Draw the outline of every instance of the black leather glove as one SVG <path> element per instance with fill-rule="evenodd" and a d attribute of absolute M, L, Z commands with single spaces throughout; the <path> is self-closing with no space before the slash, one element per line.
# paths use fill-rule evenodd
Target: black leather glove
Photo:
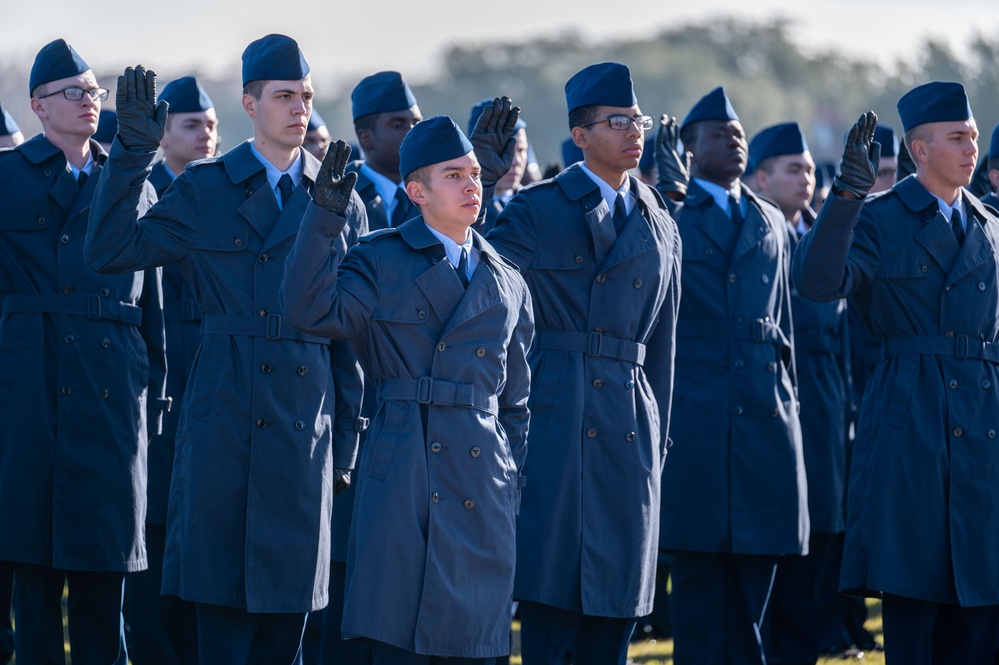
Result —
<path fill-rule="evenodd" d="M 875 129 L 877 125 L 877 116 L 872 110 L 861 116 L 849 132 L 839 168 L 839 174 L 834 178 L 832 188 L 834 193 L 848 192 L 858 199 L 864 199 L 876 180 L 880 158 L 880 144 L 873 140 Z"/>
<path fill-rule="evenodd" d="M 512 106 L 512 101 L 507 97 L 495 97 L 491 106 L 486 106 L 478 120 L 469 139 L 473 146 L 475 155 L 481 167 L 481 181 L 484 190 L 495 185 L 511 168 L 516 150 L 515 127 L 520 114 L 520 108 Z"/>
<path fill-rule="evenodd" d="M 676 118 L 664 114 L 661 117 L 653 148 L 658 173 L 657 190 L 664 195 L 677 194 L 680 198 L 685 197 L 690 178 L 689 171 L 689 156 L 685 150 L 682 156 L 677 151 L 679 140 L 679 124 Z"/>
<path fill-rule="evenodd" d="M 154 71 L 145 69 L 142 65 L 126 68 L 122 76 L 118 77 L 116 96 L 116 108 L 118 124 L 118 139 L 125 148 L 134 152 L 153 152 L 157 150 L 164 133 L 168 110 L 168 103 L 164 101 L 156 102 L 156 75 Z"/>
<path fill-rule="evenodd" d="M 346 491 L 351 485 L 350 469 L 333 468 L 333 473 L 334 477 L 333 494 L 334 497 Z"/>
<path fill-rule="evenodd" d="M 329 147 L 317 177 L 313 199 L 316 203 L 325 209 L 342 217 L 350 201 L 352 192 L 357 179 L 357 172 L 344 173 L 351 153 L 351 147 L 343 140 L 338 140 Z"/>

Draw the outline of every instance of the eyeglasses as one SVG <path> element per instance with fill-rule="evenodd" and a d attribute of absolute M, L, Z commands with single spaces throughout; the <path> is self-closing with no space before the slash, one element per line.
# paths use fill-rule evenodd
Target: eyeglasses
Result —
<path fill-rule="evenodd" d="M 582 127 L 586 127 L 604 122 L 608 122 L 611 129 L 622 131 L 628 130 L 633 122 L 640 130 L 647 131 L 653 128 L 655 120 L 652 116 L 646 115 L 641 115 L 630 117 L 620 114 L 615 114 L 599 120 L 580 125 Z"/>
<path fill-rule="evenodd" d="M 109 95 L 109 90 L 101 88 L 93 88 L 85 90 L 77 87 L 70 87 L 41 96 L 38 98 L 44 98 L 56 95 L 61 93 L 68 101 L 78 101 L 82 100 L 85 94 L 93 101 L 103 101 L 107 99 Z"/>

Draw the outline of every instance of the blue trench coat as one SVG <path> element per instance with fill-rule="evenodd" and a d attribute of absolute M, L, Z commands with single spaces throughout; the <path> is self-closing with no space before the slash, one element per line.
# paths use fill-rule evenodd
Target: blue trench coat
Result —
<path fill-rule="evenodd" d="M 912 176 L 864 202 L 829 197 L 812 231 L 805 236 L 794 258 L 794 280 L 801 295 L 822 301 L 848 296 L 870 332 L 884 340 L 883 358 L 869 380 L 862 403 L 850 474 L 847 527 L 841 578 L 842 589 L 866 594 L 887 593 L 929 601 L 974 606 L 999 604 L 999 348 L 999 219 L 967 191 L 961 192 L 967 217 L 966 238 L 960 247 L 932 195 Z"/>
<path fill-rule="evenodd" d="M 680 242 L 676 227 L 658 193 L 632 179 L 631 186 L 639 198 L 620 235 L 615 239 L 609 210 L 596 184 L 576 165 L 554 178 L 524 189 L 508 203 L 488 237 L 498 251 L 521 267 L 532 294 L 538 335 L 530 360 L 533 373 L 531 451 L 525 471 L 529 479 L 518 524 L 516 598 L 599 616 L 637 617 L 652 610 L 657 553 L 661 470 L 667 447 L 673 375 L 674 326 L 680 293 Z"/>
<path fill-rule="evenodd" d="M 3 424 L 0 442 L 0 560 L 71 570 L 131 572 L 147 568 L 143 524 L 145 518 L 147 430 L 156 431 L 164 403 L 165 362 L 164 333 L 159 276 L 156 270 L 105 276 L 92 271 L 84 263 L 84 243 L 91 201 L 107 156 L 95 141 L 89 143 L 96 162 L 91 176 L 81 190 L 69 170 L 63 153 L 40 134 L 20 146 L 0 154 L 0 352 L 5 367 L 0 379 L 0 412 Z M 137 187 L 134 193 L 136 209 L 145 210 L 156 200 L 152 188 Z"/>
<path fill-rule="evenodd" d="M 304 612 L 323 608 L 327 601 L 332 486 L 331 469 L 352 467 L 357 445 L 353 424 L 359 410 L 360 376 L 353 353 L 331 352 L 328 340 L 299 334 L 284 322 L 277 298 L 285 261 L 311 197 L 308 191 L 320 163 L 304 151 L 304 179 L 282 211 L 265 177 L 264 168 L 245 142 L 220 157 L 192 163 L 148 214 L 141 216 L 135 201 L 135 186 L 147 177 L 152 154 L 129 153 L 116 141 L 96 195 L 87 244 L 87 261 L 96 269 L 111 272 L 178 262 L 202 314 L 204 336 L 192 367 L 179 422 L 168 509 L 163 591 L 187 600 L 242 608 L 252 612 Z"/>
<path fill-rule="evenodd" d="M 741 195 L 748 199 L 748 210 L 740 230 L 705 190 L 694 180 L 676 217 L 683 243 L 683 293 L 677 330 L 674 416 L 671 437 L 675 443 L 666 462 L 663 482 L 662 541 L 663 548 L 699 552 L 768 555 L 807 553 L 809 534 L 806 479 L 793 367 L 789 271 L 790 243 L 788 224 L 777 208 L 742 186 Z"/>
<path fill-rule="evenodd" d="M 311 334 L 353 340 L 368 378 L 379 395 L 378 408 L 366 437 L 348 554 L 343 635 L 367 637 L 421 654 L 472 658 L 495 657 L 509 652 L 510 605 L 515 561 L 514 537 L 523 465 L 527 450 L 529 373 L 526 357 L 534 333 L 530 294 L 518 271 L 477 234 L 472 235 L 482 258 L 465 291 L 443 248 L 420 216 L 395 228 L 369 234 L 342 259 L 334 243 L 344 220 L 312 205 L 287 263 L 283 295 L 288 321 Z"/>

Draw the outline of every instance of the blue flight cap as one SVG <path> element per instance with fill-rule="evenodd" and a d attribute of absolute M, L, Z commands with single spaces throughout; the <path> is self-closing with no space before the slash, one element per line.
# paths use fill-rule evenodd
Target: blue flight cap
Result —
<path fill-rule="evenodd" d="M 827 186 L 831 186 L 832 181 L 836 173 L 836 164 L 829 162 L 820 162 L 816 164 L 815 175 L 815 190 L 817 191 Z"/>
<path fill-rule="evenodd" d="M 310 73 L 310 68 L 296 41 L 288 36 L 277 34 L 270 34 L 249 44 L 242 54 L 242 85 L 257 80 L 277 80 L 296 81 L 304 78 Z"/>
<path fill-rule="evenodd" d="M 20 131 L 19 127 L 14 119 L 0 101 L 0 136 L 9 136 Z"/>
<path fill-rule="evenodd" d="M 998 122 L 992 131 L 989 153 L 988 152 L 988 157 L 990 160 L 999 159 L 999 124 Z"/>
<path fill-rule="evenodd" d="M 972 110 L 964 87 L 961 83 L 946 81 L 933 81 L 913 88 L 900 98 L 897 104 L 897 109 L 903 123 L 903 133 L 915 127 L 926 123 L 935 122 L 964 121 L 972 117 Z"/>
<path fill-rule="evenodd" d="M 39 86 L 49 82 L 79 75 L 91 69 L 78 53 L 63 39 L 57 39 L 44 46 L 37 54 L 30 73 L 29 82 L 29 94 Z"/>
<path fill-rule="evenodd" d="M 787 122 L 774 125 L 766 128 L 757 133 L 749 143 L 749 160 L 747 171 L 755 170 L 761 162 L 772 157 L 800 154 L 809 151 L 805 136 L 797 122 Z"/>
<path fill-rule="evenodd" d="M 168 113 L 184 113 L 203 112 L 215 107 L 207 93 L 193 76 L 186 76 L 171 82 L 165 86 L 159 96 L 159 100 L 167 101 L 169 105 Z"/>
<path fill-rule="evenodd" d="M 307 127 L 307 131 L 313 131 L 328 125 L 318 111 L 314 107 L 309 119 Z"/>
<path fill-rule="evenodd" d="M 648 174 L 655 165 L 655 147 L 654 142 L 650 141 L 644 144 L 641 158 L 639 164 L 639 171 L 643 174 Z"/>
<path fill-rule="evenodd" d="M 874 137 L 874 141 L 879 143 L 881 147 L 880 155 L 883 157 L 892 157 L 898 155 L 898 148 L 899 142 L 896 134 L 893 128 L 889 126 L 878 124 L 875 129 Z"/>
<path fill-rule="evenodd" d="M 115 111 L 107 110 L 101 110 L 99 115 L 98 126 L 96 131 L 92 138 L 99 143 L 106 144 L 112 143 L 118 131 L 118 126 L 117 115 Z"/>
<path fill-rule="evenodd" d="M 572 137 L 569 137 L 562 142 L 561 148 L 563 163 L 565 167 L 567 167 L 577 162 L 583 161 L 584 155 L 583 150 L 574 144 Z"/>
<path fill-rule="evenodd" d="M 631 107 L 638 104 L 629 68 L 625 64 L 614 62 L 605 62 L 588 66 L 571 77 L 565 85 L 565 91 L 568 113 L 584 106 L 595 105 L 618 107 Z"/>
<path fill-rule="evenodd" d="M 371 114 L 405 110 L 417 105 L 417 100 L 399 72 L 391 71 L 384 71 L 369 76 L 361 80 L 353 90 L 351 94 L 353 120 Z"/>
<path fill-rule="evenodd" d="M 716 121 L 738 121 L 739 119 L 723 87 L 719 86 L 700 99 L 691 109 L 682 122 L 682 127 L 698 122 L 711 120 Z"/>
<path fill-rule="evenodd" d="M 468 123 L 467 136 L 473 133 L 475 125 L 486 107 L 492 104 L 494 98 L 488 98 L 480 101 L 472 106 Z M 522 118 L 518 117 L 514 131 L 516 132 L 527 127 L 526 123 Z"/>
<path fill-rule="evenodd" d="M 412 172 L 422 167 L 458 158 L 473 151 L 473 147 L 457 125 L 447 115 L 438 115 L 416 124 L 405 137 L 400 147 L 400 174 L 404 179 Z"/>

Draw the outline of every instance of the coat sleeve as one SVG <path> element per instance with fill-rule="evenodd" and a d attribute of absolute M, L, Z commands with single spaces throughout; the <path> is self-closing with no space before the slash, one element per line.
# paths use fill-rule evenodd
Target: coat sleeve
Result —
<path fill-rule="evenodd" d="M 495 225 L 486 235 L 487 239 L 500 254 L 520 267 L 522 271 L 530 269 L 537 249 L 537 236 L 533 206 L 533 199 L 536 194 L 532 191 L 531 193 L 522 193 L 512 198 L 497 219 Z"/>
<path fill-rule="evenodd" d="M 529 290 L 523 282 L 519 280 L 523 286 L 523 296 L 519 306 L 520 310 L 516 326 L 507 349 L 506 382 L 503 390 L 499 396 L 499 420 L 507 435 L 513 457 L 518 470 L 518 476 L 522 473 L 527 455 L 528 436 L 530 413 L 527 406 L 530 391 L 531 373 L 527 359 L 528 353 L 533 342 L 534 328 L 533 306 Z"/>
<path fill-rule="evenodd" d="M 825 302 L 844 298 L 868 285 L 876 276 L 880 262 L 875 226 L 863 201 L 846 199 L 833 195 L 826 200 L 813 227 L 804 237 L 793 258 L 792 277 L 799 294 L 814 301 Z"/>
<path fill-rule="evenodd" d="M 84 256 L 88 266 L 97 272 L 120 273 L 150 268 L 178 261 L 185 255 L 193 240 L 197 222 L 198 192 L 189 170 L 177 177 L 161 200 L 147 213 L 144 209 L 144 185 L 149 174 L 154 153 L 130 153 L 115 138 L 109 157 L 102 170 L 92 204 L 84 250 Z"/>
<path fill-rule="evenodd" d="M 280 291 L 281 304 L 286 320 L 294 327 L 307 333 L 335 340 L 348 340 L 364 333 L 379 296 L 380 265 L 371 243 L 362 242 L 345 253 L 346 244 L 337 240 L 350 218 L 358 214 L 357 208 L 363 205 L 355 193 L 342 218 L 314 203 L 310 203 L 291 251 L 285 263 L 284 279 Z"/>

